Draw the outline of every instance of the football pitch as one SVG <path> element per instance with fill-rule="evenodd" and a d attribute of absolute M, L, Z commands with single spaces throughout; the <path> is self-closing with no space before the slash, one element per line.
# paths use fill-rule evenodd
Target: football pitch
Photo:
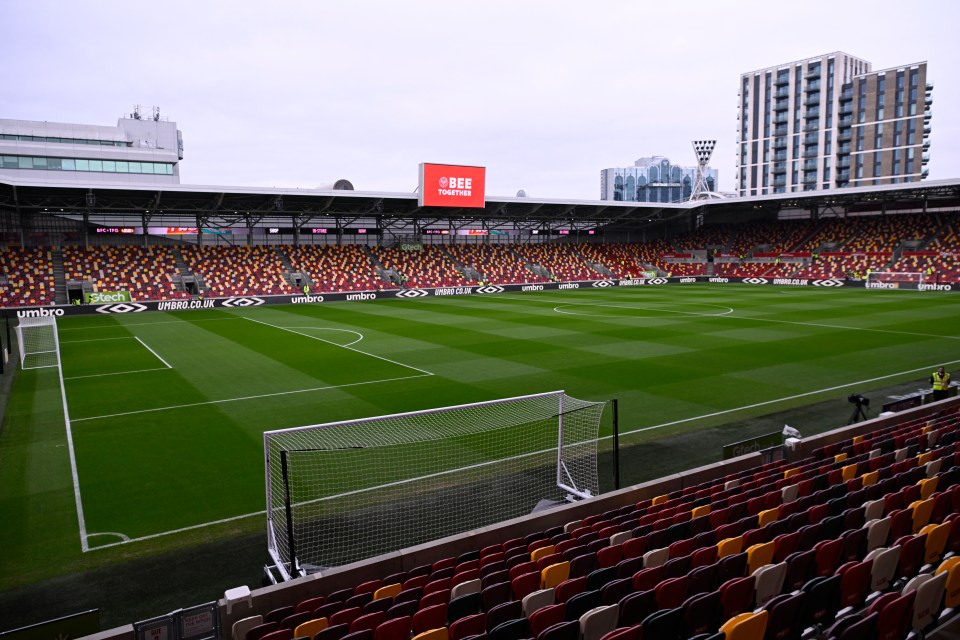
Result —
<path fill-rule="evenodd" d="M 0 589 L 96 563 L 122 562 L 156 540 L 203 541 L 228 526 L 254 532 L 265 523 L 263 431 L 447 406 L 557 390 L 585 400 L 618 399 L 622 447 L 902 382 L 925 379 L 937 364 L 954 369 L 960 358 L 960 296 L 909 291 L 874 291 L 702 284 L 286 306 L 105 316 L 72 316 L 58 319 L 63 381 L 55 368 L 18 371 L 0 440 L 0 532 L 5 558 L 0 574 Z M 610 435 L 609 409 L 600 436 Z"/>

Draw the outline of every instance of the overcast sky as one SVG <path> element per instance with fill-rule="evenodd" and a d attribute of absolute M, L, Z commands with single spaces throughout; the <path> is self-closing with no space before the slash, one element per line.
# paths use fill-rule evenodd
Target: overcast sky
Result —
<path fill-rule="evenodd" d="M 651 2 L 602 0 L 522 0 L 188 1 L 0 0 L 0 118 L 111 125 L 135 105 L 156 106 L 182 130 L 185 150 L 180 170 L 183 184 L 312 188 L 345 177 L 359 190 L 409 192 L 415 189 L 420 161 L 487 166 L 487 195 L 513 196 L 520 189 L 537 198 L 598 199 L 600 169 L 631 165 L 639 157 L 664 154 L 677 164 L 695 165 L 691 139 L 719 140 L 711 166 L 719 171 L 721 191 L 733 190 L 738 81 L 740 73 L 840 50 L 870 61 L 875 70 L 926 60 L 934 83 L 930 179 L 960 178 L 960 3 L 955 0 L 893 1 L 805 0 Z"/>

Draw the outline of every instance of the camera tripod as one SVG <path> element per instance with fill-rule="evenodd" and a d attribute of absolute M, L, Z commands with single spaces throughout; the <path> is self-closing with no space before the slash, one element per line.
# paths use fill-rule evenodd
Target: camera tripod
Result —
<path fill-rule="evenodd" d="M 856 406 L 852 412 L 848 421 L 846 425 L 851 425 L 856 423 L 861 420 L 867 420 L 866 410 L 862 402 L 857 402 Z"/>

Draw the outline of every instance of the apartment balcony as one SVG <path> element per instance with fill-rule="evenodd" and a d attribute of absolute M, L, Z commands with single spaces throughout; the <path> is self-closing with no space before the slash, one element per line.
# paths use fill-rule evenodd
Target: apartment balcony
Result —
<path fill-rule="evenodd" d="M 817 79 L 817 81 L 808 82 L 806 86 L 806 91 L 809 93 L 819 91 L 821 87 L 821 83 Z"/>
<path fill-rule="evenodd" d="M 818 166 L 818 160 L 808 160 L 803 163 L 802 168 L 804 172 L 816 171 Z"/>
<path fill-rule="evenodd" d="M 836 175 L 836 179 L 838 183 L 846 183 L 849 181 L 850 175 L 849 171 L 838 171 Z"/>
<path fill-rule="evenodd" d="M 923 127 L 923 132 L 924 136 L 929 136 L 932 130 L 931 127 L 929 123 L 925 123 Z"/>
<path fill-rule="evenodd" d="M 786 99 L 779 99 L 774 102 L 773 109 L 776 112 L 781 112 L 789 110 L 790 101 Z"/>
<path fill-rule="evenodd" d="M 837 128 L 844 128 L 851 127 L 853 123 L 852 122 L 853 118 L 851 114 L 851 116 L 846 116 L 838 118 L 837 123 Z"/>
<path fill-rule="evenodd" d="M 923 152 L 921 156 L 921 161 L 922 165 L 925 165 L 929 163 L 930 158 L 930 154 L 926 152 Z"/>
<path fill-rule="evenodd" d="M 816 107 L 809 107 L 804 114 L 804 117 L 808 119 L 819 118 L 820 110 L 818 106 Z"/>
<path fill-rule="evenodd" d="M 787 139 L 783 138 L 779 138 L 774 141 L 773 146 L 774 150 L 786 149 L 788 145 Z"/>
<path fill-rule="evenodd" d="M 817 173 L 814 171 L 805 174 L 802 180 L 802 182 L 806 185 L 812 184 L 817 182 Z"/>
<path fill-rule="evenodd" d="M 808 145 L 816 145 L 819 141 L 819 133 L 809 133 L 804 136 L 803 140 L 803 144 Z"/>
<path fill-rule="evenodd" d="M 921 179 L 926 179 L 929 175 L 929 169 L 924 169 L 922 170 L 921 175 L 920 174 Z"/>
<path fill-rule="evenodd" d="M 781 177 L 774 178 L 773 182 L 773 186 L 776 187 L 782 187 L 786 185 L 786 177 L 785 176 Z"/>
<path fill-rule="evenodd" d="M 782 86 L 775 91 L 774 96 L 776 99 L 780 99 L 789 98 L 791 94 L 789 87 Z"/>
<path fill-rule="evenodd" d="M 819 122 L 812 122 L 805 124 L 802 130 L 805 132 L 815 132 L 820 130 Z"/>
<path fill-rule="evenodd" d="M 850 128 L 846 128 L 846 129 L 837 133 L 836 139 L 838 143 L 850 142 L 852 138 L 852 131 Z"/>
<path fill-rule="evenodd" d="M 929 123 L 929 121 L 932 117 L 932 111 L 928 110 L 926 110 L 923 114 L 923 116 L 925 123 Z"/>
<path fill-rule="evenodd" d="M 784 125 L 775 127 L 773 134 L 775 137 L 779 137 L 788 135 L 788 127 Z"/>
<path fill-rule="evenodd" d="M 804 102 L 804 105 L 809 107 L 812 106 L 819 106 L 821 99 L 821 94 L 818 92 L 808 96 Z"/>
<path fill-rule="evenodd" d="M 838 170 L 849 169 L 851 164 L 851 159 L 849 155 L 841 157 L 837 160 L 836 167 Z"/>
<path fill-rule="evenodd" d="M 773 161 L 778 162 L 784 161 L 787 159 L 787 155 L 785 151 L 780 151 L 782 152 L 775 153 L 773 156 Z"/>
<path fill-rule="evenodd" d="M 839 105 L 838 110 L 838 114 L 841 116 L 848 114 L 852 115 L 853 111 L 853 105 L 852 101 L 847 101 L 849 102 L 844 102 Z"/>
<path fill-rule="evenodd" d="M 852 145 L 848 144 L 841 144 L 837 146 L 837 152 L 838 156 L 847 155 L 845 154 L 850 154 L 852 149 Z"/>
<path fill-rule="evenodd" d="M 787 124 L 789 121 L 789 116 L 785 113 L 781 113 L 776 116 L 773 120 L 773 124 L 778 125 Z"/>
<path fill-rule="evenodd" d="M 776 175 L 779 174 L 785 174 L 787 170 L 787 162 L 777 162 L 772 165 L 772 173 Z"/>
<path fill-rule="evenodd" d="M 790 74 L 788 73 L 783 75 L 778 75 L 774 80 L 774 86 L 780 87 L 784 86 L 789 85 L 790 79 Z"/>
<path fill-rule="evenodd" d="M 821 71 L 819 67 L 810 70 L 805 74 L 804 78 L 809 81 L 819 79 L 821 76 Z"/>
<path fill-rule="evenodd" d="M 928 140 L 924 140 L 922 144 L 922 151 L 928 151 L 930 147 L 930 141 Z"/>
<path fill-rule="evenodd" d="M 802 157 L 805 158 L 815 158 L 819 156 L 818 146 L 814 145 L 809 147 L 803 152 Z"/>
<path fill-rule="evenodd" d="M 845 102 L 852 101 L 853 97 L 853 92 L 852 88 L 847 88 L 842 91 L 839 95 L 839 102 Z"/>

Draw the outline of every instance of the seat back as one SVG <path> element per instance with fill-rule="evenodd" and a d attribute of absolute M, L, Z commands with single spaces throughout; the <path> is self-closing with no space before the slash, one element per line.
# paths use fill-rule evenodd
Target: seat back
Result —
<path fill-rule="evenodd" d="M 905 637 L 912 621 L 913 604 L 916 598 L 916 591 L 911 591 L 892 600 L 878 612 L 879 616 L 877 622 L 877 640 L 899 640 Z"/>
<path fill-rule="evenodd" d="M 529 618 L 533 613 L 544 607 L 553 605 L 555 601 L 555 588 L 549 588 L 536 591 L 526 595 L 522 600 L 522 607 L 523 615 Z"/>
<path fill-rule="evenodd" d="M 948 573 L 944 572 L 937 575 L 924 574 L 914 579 L 920 583 L 915 585 L 916 595 L 913 608 L 912 625 L 914 630 L 920 632 L 934 622 L 940 610 L 945 591 Z"/>
<path fill-rule="evenodd" d="M 927 564 L 934 564 L 938 562 L 944 553 L 952 525 L 949 521 L 938 525 L 934 524 L 928 525 L 921 530 L 921 533 L 926 535 L 926 540 L 924 552 L 924 562 Z"/>
<path fill-rule="evenodd" d="M 652 589 L 644 591 L 636 591 L 625 596 L 619 603 L 619 612 L 618 627 L 628 627 L 641 624 L 646 617 L 657 610 L 655 593 Z"/>
<path fill-rule="evenodd" d="M 872 613 L 853 623 L 841 632 L 838 640 L 871 640 L 875 637 L 877 622 L 880 614 Z"/>
<path fill-rule="evenodd" d="M 643 638 L 651 638 L 667 640 L 678 640 L 683 636 L 684 628 L 683 610 L 679 608 L 656 611 L 647 616 L 641 624 Z"/>
<path fill-rule="evenodd" d="M 712 632 L 719 628 L 722 621 L 722 605 L 720 591 L 711 591 L 690 596 L 682 605 L 683 615 L 687 636 Z"/>
<path fill-rule="evenodd" d="M 441 627 L 425 631 L 414 636 L 411 640 L 448 640 L 449 636 L 447 627 Z"/>
<path fill-rule="evenodd" d="M 867 552 L 873 551 L 874 549 L 886 546 L 889 535 L 891 523 L 891 518 L 888 516 L 878 519 L 868 519 L 864 526 L 867 530 Z"/>
<path fill-rule="evenodd" d="M 565 602 L 574 595 L 583 591 L 586 584 L 586 576 L 571 578 L 557 586 L 555 590 L 555 602 Z"/>
<path fill-rule="evenodd" d="M 412 616 L 404 616 L 385 621 L 374 629 L 374 640 L 409 640 L 412 621 Z"/>
<path fill-rule="evenodd" d="M 422 608 L 413 615 L 412 626 L 412 634 L 418 634 L 433 629 L 446 626 L 447 622 L 447 603 L 442 603 Z"/>
<path fill-rule="evenodd" d="M 799 619 L 806 596 L 805 592 L 801 591 L 774 598 L 764 608 L 769 612 L 766 635 L 771 640 L 782 640 L 788 638 L 799 637 L 801 629 L 797 629 Z"/>
<path fill-rule="evenodd" d="M 472 592 L 454 598 L 450 600 L 447 606 L 447 617 L 448 623 L 452 623 L 460 619 L 481 612 L 481 596 L 479 592 Z"/>
<path fill-rule="evenodd" d="M 546 589 L 555 587 L 562 582 L 566 580 L 570 577 L 570 561 L 564 561 L 558 563 L 552 564 L 544 568 L 541 573 L 540 589 Z"/>
<path fill-rule="evenodd" d="M 943 606 L 946 608 L 955 608 L 960 606 L 960 556 L 955 556 L 941 563 L 937 570 L 937 573 L 945 573 L 947 577 L 945 584 L 945 593 Z"/>
<path fill-rule="evenodd" d="M 730 579 L 720 587 L 721 599 L 724 616 L 728 619 L 751 609 L 754 601 L 755 576 L 749 576 L 747 577 Z"/>
<path fill-rule="evenodd" d="M 767 564 L 758 568 L 753 574 L 755 581 L 755 606 L 760 607 L 764 606 L 767 602 L 777 595 L 781 593 L 786 575 L 787 565 L 784 561 L 776 564 Z"/>
<path fill-rule="evenodd" d="M 553 625 L 566 620 L 565 607 L 565 603 L 560 603 L 545 606 L 535 611 L 527 616 L 531 634 L 535 637 L 547 628 Z"/>
<path fill-rule="evenodd" d="M 530 630 L 526 617 L 501 623 L 487 633 L 487 640 L 522 640 L 530 637 Z"/>
<path fill-rule="evenodd" d="M 666 579 L 660 582 L 654 589 L 658 607 L 660 609 L 675 608 L 680 607 L 687 597 L 687 593 L 689 582 L 689 576 L 683 576 L 679 577 Z"/>
<path fill-rule="evenodd" d="M 877 549 L 866 556 L 873 561 L 871 572 L 871 576 L 870 591 L 883 591 L 887 589 L 894 578 L 897 569 L 900 552 L 900 547 L 894 546 L 895 547 Z"/>
<path fill-rule="evenodd" d="M 535 636 L 536 640 L 579 640 L 581 631 L 579 621 L 561 621 L 545 629 Z"/>
<path fill-rule="evenodd" d="M 768 620 L 769 613 L 765 610 L 757 612 L 748 612 L 740 614 L 732 618 L 722 625 L 720 631 L 724 633 L 727 640 L 763 640 Z"/>
<path fill-rule="evenodd" d="M 582 640 L 599 640 L 605 635 L 617 627 L 619 608 L 617 604 L 611 605 L 603 605 L 593 608 L 582 615 L 579 619 L 579 625 Z"/>
<path fill-rule="evenodd" d="M 487 631 L 486 617 L 486 613 L 474 613 L 455 620 L 448 627 L 450 640 L 462 640 L 468 637 L 482 634 Z"/>
<path fill-rule="evenodd" d="M 565 616 L 567 620 L 579 620 L 580 617 L 589 610 L 601 605 L 601 594 L 599 590 L 588 590 L 575 595 L 568 600 L 565 605 Z"/>

